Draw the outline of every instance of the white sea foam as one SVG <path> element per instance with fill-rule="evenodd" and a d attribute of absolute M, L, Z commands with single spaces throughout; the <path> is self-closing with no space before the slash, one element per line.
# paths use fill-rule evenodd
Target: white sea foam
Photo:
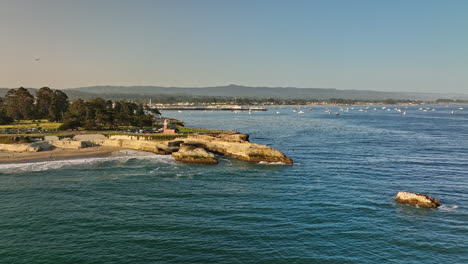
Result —
<path fill-rule="evenodd" d="M 259 162 L 258 163 L 258 164 L 262 164 L 273 165 L 287 165 L 286 163 L 282 162 L 271 162 L 261 161 Z"/>
<path fill-rule="evenodd" d="M 34 162 L 0 164 L 0 172 L 18 172 L 41 171 L 72 167 L 77 167 L 85 165 L 90 166 L 102 163 L 115 161 L 124 163 L 132 159 L 145 160 L 153 161 L 163 163 L 169 163 L 174 162 L 173 158 L 169 155 L 154 155 L 156 154 L 141 151 L 127 150 L 123 150 L 112 153 L 112 156 L 104 157 L 74 158 L 70 159 L 63 159 Z"/>
<path fill-rule="evenodd" d="M 442 206 L 438 207 L 439 210 L 444 211 L 453 211 L 457 209 L 459 207 L 456 205 L 440 205 Z"/>

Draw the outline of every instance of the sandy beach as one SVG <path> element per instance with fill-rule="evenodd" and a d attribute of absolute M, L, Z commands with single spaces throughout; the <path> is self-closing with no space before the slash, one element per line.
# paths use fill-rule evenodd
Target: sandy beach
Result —
<path fill-rule="evenodd" d="M 114 152 L 121 150 L 121 148 L 96 146 L 97 147 L 93 147 L 78 149 L 72 149 L 56 148 L 52 150 L 48 151 L 32 152 L 16 152 L 0 151 L 0 163 L 14 163 L 28 161 L 44 161 L 48 160 L 61 159 L 83 157 L 100 157 L 109 155 Z"/>

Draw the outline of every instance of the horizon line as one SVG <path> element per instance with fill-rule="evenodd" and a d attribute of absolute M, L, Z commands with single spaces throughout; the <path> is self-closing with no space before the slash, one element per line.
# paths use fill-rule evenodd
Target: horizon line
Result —
<path fill-rule="evenodd" d="M 17 89 L 22 87 L 28 89 L 39 89 L 44 87 L 48 87 L 52 89 L 61 90 L 68 90 L 85 88 L 98 87 L 122 87 L 126 88 L 135 87 L 152 87 L 163 88 L 186 89 L 196 89 L 217 88 L 230 87 L 228 86 L 251 88 L 256 88 L 279 89 L 320 89 L 327 90 L 350 91 L 366 91 L 384 93 L 415 93 L 419 94 L 423 93 L 428 94 L 449 94 L 456 95 L 454 94 L 463 95 L 468 95 L 468 93 L 456 92 L 451 92 L 447 93 L 441 92 L 409 91 L 387 91 L 367 89 L 344 89 L 338 88 L 308 87 L 281 86 L 252 86 L 235 84 L 206 86 L 195 86 L 191 87 L 183 86 L 172 86 L 150 85 L 120 85 L 107 84 L 103 85 L 91 85 L 74 87 L 54 88 L 52 86 L 28 87 L 22 86 L 13 88 L 7 87 L 0 88 L 1 89 Z"/>

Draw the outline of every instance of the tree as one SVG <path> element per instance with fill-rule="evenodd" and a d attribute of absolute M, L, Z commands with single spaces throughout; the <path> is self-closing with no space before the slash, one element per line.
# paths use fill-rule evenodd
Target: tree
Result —
<path fill-rule="evenodd" d="M 159 116 L 161 115 L 160 111 L 156 108 L 151 108 L 146 105 L 145 106 L 145 110 L 146 110 L 151 113 L 155 115 L 155 116 Z"/>
<path fill-rule="evenodd" d="M 86 119 L 87 107 L 86 103 L 81 99 L 79 99 L 75 101 L 70 104 L 68 112 L 72 117 L 78 118 L 82 120 L 84 120 Z"/>
<path fill-rule="evenodd" d="M 5 97 L 6 103 L 5 101 L 5 106 L 7 115 L 16 120 L 25 119 L 30 119 L 34 118 L 34 98 L 27 89 L 21 87 L 17 89 L 12 89 L 8 91 Z"/>
<path fill-rule="evenodd" d="M 36 102 L 35 106 L 36 112 L 36 117 L 38 118 L 45 119 L 49 119 L 50 108 L 54 107 L 54 103 L 55 99 L 54 92 L 48 87 L 44 87 L 40 89 L 39 89 L 36 94 Z"/>
<path fill-rule="evenodd" d="M 120 126 L 124 126 L 133 125 L 134 121 L 134 116 L 138 107 L 138 105 L 134 103 L 130 102 L 120 101 L 118 101 L 114 103 L 114 105 L 113 110 L 115 114 L 115 125 Z"/>
<path fill-rule="evenodd" d="M 68 110 L 64 115 L 64 124 L 58 129 L 75 129 L 83 126 L 85 121 L 87 120 L 87 116 L 88 110 L 86 103 L 81 99 L 78 99 L 70 104 L 68 108 Z"/>
<path fill-rule="evenodd" d="M 64 113 L 68 111 L 69 105 L 68 96 L 63 92 L 59 90 L 53 90 L 47 87 L 42 87 L 36 94 L 36 103 L 35 107 L 36 111 L 36 118 L 44 118 L 50 121 L 61 121 L 64 117 Z"/>
<path fill-rule="evenodd" d="M 154 114 L 159 113 L 156 109 L 149 110 L 142 104 L 137 104 L 132 102 L 120 101 L 113 102 L 109 100 L 105 100 L 101 98 L 93 98 L 86 101 L 80 99 L 72 102 L 64 116 L 64 123 L 61 129 L 74 129 L 80 127 L 82 127 L 88 130 L 105 129 L 114 129 L 120 126 L 135 126 L 140 127 L 147 126 L 151 126 L 154 118 Z"/>
<path fill-rule="evenodd" d="M 7 115 L 3 99 L 1 97 L 0 99 L 0 125 L 4 125 L 12 123 L 14 121 L 11 117 L 7 116 Z"/>
<path fill-rule="evenodd" d="M 114 119 L 112 105 L 114 104 L 109 100 L 107 101 L 101 98 L 93 98 L 95 99 L 90 99 L 86 102 L 87 108 L 87 120 L 88 124 L 95 124 L 95 129 L 101 129 L 105 127 L 114 127 Z M 92 120 L 94 122 L 88 122 Z M 92 125 L 88 125 L 88 127 L 90 126 Z"/>
<path fill-rule="evenodd" d="M 64 114 L 68 111 L 70 103 L 69 102 L 68 97 L 65 93 L 60 90 L 54 90 L 54 108 L 50 110 L 49 111 L 49 117 L 53 117 L 48 120 L 55 121 L 60 121 L 64 119 Z"/>

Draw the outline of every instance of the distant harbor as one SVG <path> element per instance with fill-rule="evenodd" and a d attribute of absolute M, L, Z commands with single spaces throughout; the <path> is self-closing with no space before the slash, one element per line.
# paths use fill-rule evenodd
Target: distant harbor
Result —
<path fill-rule="evenodd" d="M 215 111 L 267 111 L 267 108 L 263 107 L 237 106 L 239 105 L 231 106 L 201 106 L 173 105 L 158 105 L 156 106 L 152 105 L 150 106 L 156 107 L 160 110 L 194 110 Z"/>

